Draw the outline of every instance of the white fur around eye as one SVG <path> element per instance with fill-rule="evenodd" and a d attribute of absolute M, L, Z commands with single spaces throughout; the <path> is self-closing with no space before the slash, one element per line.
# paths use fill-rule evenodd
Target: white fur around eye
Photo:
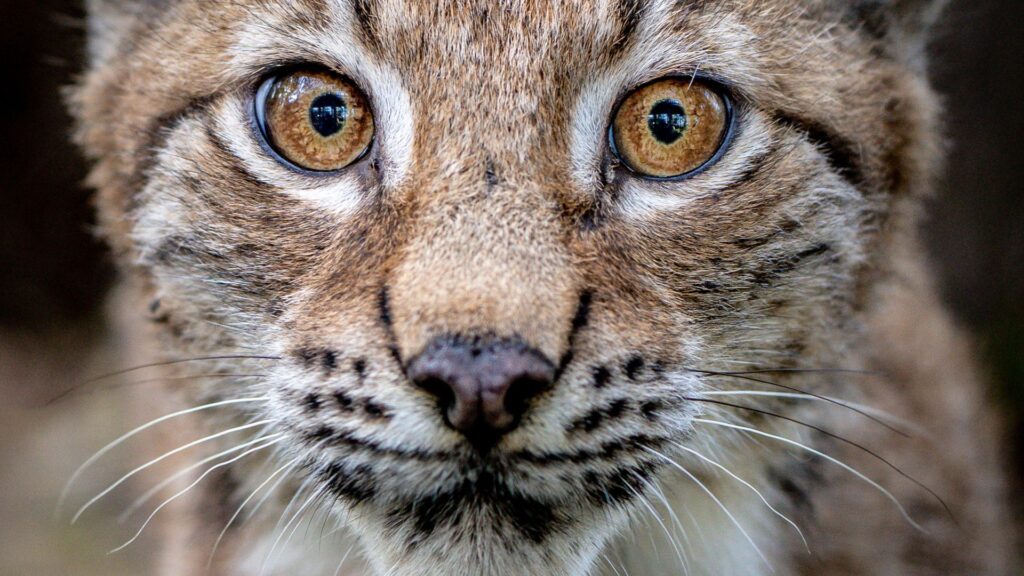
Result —
<path fill-rule="evenodd" d="M 751 110 L 745 111 L 737 110 L 733 137 L 726 152 L 718 162 L 693 178 L 676 181 L 658 181 L 632 177 L 624 177 L 619 199 L 618 208 L 622 216 L 632 219 L 642 219 L 663 212 L 678 211 L 697 199 L 726 192 L 730 186 L 736 186 L 738 177 L 753 166 L 771 147 L 771 132 L 769 122 L 763 114 Z"/>
<path fill-rule="evenodd" d="M 395 188 L 408 175 L 412 160 L 415 112 L 398 71 L 378 61 L 359 43 L 354 33 L 350 5 L 340 5 L 329 13 L 330 25 L 315 29 L 301 29 L 295 36 L 284 37 L 273 32 L 273 26 L 284 26 L 284 22 L 274 22 L 275 17 L 285 17 L 287 11 L 267 13 L 266 19 L 246 22 L 235 35 L 231 67 L 238 69 L 257 69 L 274 60 L 304 61 L 325 66 L 353 80 L 370 100 L 374 117 L 375 133 L 371 153 L 380 166 L 380 184 L 385 188 Z M 299 173 L 284 166 L 260 145 L 260 137 L 252 127 L 247 97 L 238 96 L 225 103 L 217 115 L 217 127 L 235 154 L 263 181 L 287 193 L 316 203 L 335 212 L 348 214 L 355 210 L 366 194 L 353 170 L 342 170 L 336 173 L 312 176 Z"/>
<path fill-rule="evenodd" d="M 240 95 L 227 98 L 214 111 L 214 129 L 217 135 L 251 174 L 261 181 L 285 194 L 310 202 L 339 216 L 349 216 L 357 210 L 366 193 L 356 173 L 350 170 L 342 170 L 337 173 L 312 176 L 302 174 L 285 166 L 267 152 L 261 144 L 259 135 L 252 125 L 248 99 Z"/>

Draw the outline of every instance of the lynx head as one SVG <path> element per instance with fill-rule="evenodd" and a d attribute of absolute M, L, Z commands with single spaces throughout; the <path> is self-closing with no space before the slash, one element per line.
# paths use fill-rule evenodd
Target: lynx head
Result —
<path fill-rule="evenodd" d="M 936 3 L 901 1 L 782 0 L 537 2 L 358 0 L 170 0 L 159 2 L 96 0 L 92 4 L 90 68 L 74 98 L 81 144 L 92 158 L 103 230 L 136 292 L 147 299 L 170 357 L 258 354 L 275 360 L 233 360 L 232 372 L 263 372 L 262 378 L 226 379 L 202 389 L 198 399 L 266 398 L 240 407 L 241 416 L 268 419 L 285 440 L 280 458 L 329 495 L 364 541 L 371 561 L 382 573 L 453 574 L 468 566 L 485 573 L 583 574 L 685 447 L 714 444 L 736 432 L 701 423 L 709 413 L 739 424 L 758 415 L 708 404 L 705 393 L 735 384 L 717 372 L 853 365 L 859 314 L 884 266 L 890 238 L 908 225 L 913 200 L 925 191 L 934 153 L 932 98 L 923 77 L 920 40 Z"/>

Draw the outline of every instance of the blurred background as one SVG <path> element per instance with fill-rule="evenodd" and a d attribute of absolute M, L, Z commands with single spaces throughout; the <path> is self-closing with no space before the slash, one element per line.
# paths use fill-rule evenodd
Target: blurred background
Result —
<path fill-rule="evenodd" d="M 145 544 L 85 566 L 82 557 L 94 558 L 103 545 L 94 541 L 107 519 L 90 520 L 83 529 L 52 521 L 53 498 L 77 460 L 124 428 L 127 422 L 114 394 L 101 395 L 46 409 L 36 407 L 66 385 L 111 367 L 102 350 L 104 340 L 103 303 L 113 272 L 103 249 L 91 236 L 90 194 L 81 184 L 86 166 L 67 141 L 71 125 L 61 100 L 62 88 L 72 81 L 80 66 L 83 29 L 80 2 L 65 0 L 0 0 L 0 58 L 4 70 L 0 122 L 0 407 L 0 575 L 26 575 L 75 574 L 138 574 L 136 559 L 146 556 Z M 934 46 L 933 77 L 947 104 L 946 127 L 953 144 L 941 193 L 932 203 L 925 233 L 946 299 L 977 340 L 983 365 L 1005 420 L 1015 479 L 1023 488 L 1024 450 L 1024 343 L 1024 111 L 1019 99 L 1024 90 L 1024 3 L 1020 0 L 955 0 Z"/>

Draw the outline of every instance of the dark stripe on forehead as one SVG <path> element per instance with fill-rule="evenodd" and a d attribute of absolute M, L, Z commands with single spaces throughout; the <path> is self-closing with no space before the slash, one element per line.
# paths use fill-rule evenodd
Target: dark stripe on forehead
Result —
<path fill-rule="evenodd" d="M 806 140 L 813 144 L 824 153 L 833 169 L 856 187 L 860 188 L 868 182 L 856 148 L 853 143 L 816 121 L 796 116 L 780 111 L 773 118 L 777 124 L 800 132 Z"/>
<path fill-rule="evenodd" d="M 612 52 L 618 52 L 630 45 L 637 29 L 642 19 L 647 5 L 645 0 L 619 0 L 616 9 L 616 17 L 619 23 L 619 32 L 612 47 Z"/>
<path fill-rule="evenodd" d="M 377 6 L 375 0 L 353 0 L 352 5 L 359 32 L 365 45 L 375 48 L 380 47 L 380 33 L 378 27 L 378 19 Z"/>

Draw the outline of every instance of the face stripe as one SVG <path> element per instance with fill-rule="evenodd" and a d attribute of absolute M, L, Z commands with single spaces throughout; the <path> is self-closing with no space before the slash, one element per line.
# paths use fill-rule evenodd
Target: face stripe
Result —
<path fill-rule="evenodd" d="M 801 132 L 807 140 L 823 151 L 832 167 L 854 186 L 859 188 L 868 182 L 858 154 L 852 142 L 851 142 L 816 121 L 788 114 L 780 111 L 773 116 L 776 123 Z"/>

